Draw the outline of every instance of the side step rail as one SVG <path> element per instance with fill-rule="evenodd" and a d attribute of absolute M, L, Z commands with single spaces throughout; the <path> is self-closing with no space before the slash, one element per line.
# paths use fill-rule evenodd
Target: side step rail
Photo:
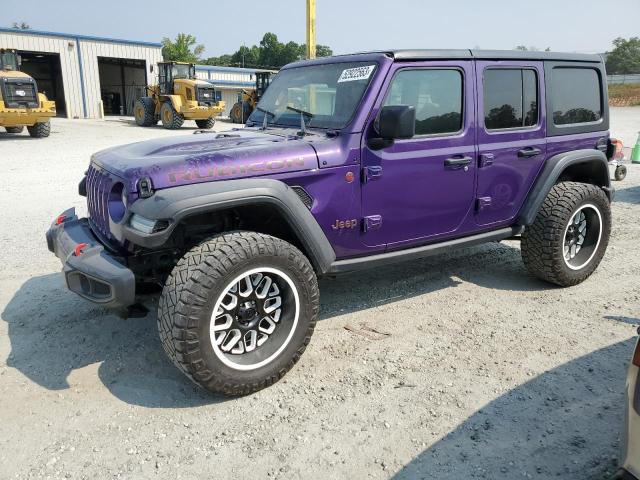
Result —
<path fill-rule="evenodd" d="M 503 240 L 520 234 L 525 228 L 521 226 L 515 226 L 475 235 L 402 250 L 398 250 L 370 256 L 338 260 L 332 263 L 327 274 L 347 273 L 351 271 L 373 267 L 377 267 L 399 262 L 412 260 L 442 253 L 457 248 L 467 247 L 484 243 Z"/>

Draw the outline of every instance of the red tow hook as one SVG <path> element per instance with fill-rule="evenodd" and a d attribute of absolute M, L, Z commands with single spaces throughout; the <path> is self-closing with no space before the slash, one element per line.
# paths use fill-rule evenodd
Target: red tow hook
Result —
<path fill-rule="evenodd" d="M 86 243 L 81 243 L 77 245 L 74 250 L 74 256 L 80 256 L 83 252 L 83 250 L 89 245 Z"/>
<path fill-rule="evenodd" d="M 55 224 L 58 225 L 59 225 L 65 221 L 66 217 L 66 215 L 60 214 L 56 219 Z"/>

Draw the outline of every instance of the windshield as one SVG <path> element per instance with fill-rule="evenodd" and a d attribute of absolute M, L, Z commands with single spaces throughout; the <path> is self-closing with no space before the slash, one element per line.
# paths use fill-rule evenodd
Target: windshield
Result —
<path fill-rule="evenodd" d="M 175 79 L 189 79 L 193 77 L 191 70 L 191 65 L 183 64 L 175 64 L 172 68 L 172 77 Z"/>
<path fill-rule="evenodd" d="M 0 54 L 0 69 L 11 70 L 18 70 L 17 61 L 17 55 L 13 52 L 4 52 Z"/>
<path fill-rule="evenodd" d="M 261 109 L 255 109 L 248 120 L 255 123 L 263 123 L 265 111 L 269 112 L 267 120 L 270 125 L 277 125 L 299 127 L 301 114 L 286 107 L 291 107 L 311 114 L 303 116 L 307 127 L 339 129 L 345 127 L 351 120 L 375 71 L 376 64 L 371 62 L 349 62 L 307 66 L 283 70 L 274 78 L 258 104 Z"/>

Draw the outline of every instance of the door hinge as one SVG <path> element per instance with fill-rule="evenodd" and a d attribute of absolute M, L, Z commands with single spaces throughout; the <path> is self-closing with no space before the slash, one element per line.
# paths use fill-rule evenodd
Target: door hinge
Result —
<path fill-rule="evenodd" d="M 363 229 L 365 233 L 372 230 L 376 230 L 380 228 L 382 224 L 382 215 L 370 215 L 372 216 L 367 216 L 363 218 Z"/>
<path fill-rule="evenodd" d="M 490 207 L 492 203 L 492 197 L 478 197 L 476 203 L 476 207 L 477 211 L 481 211 L 486 208 Z"/>
<path fill-rule="evenodd" d="M 382 174 L 382 166 L 368 166 L 363 168 L 363 172 L 362 179 L 363 183 L 380 178 Z"/>

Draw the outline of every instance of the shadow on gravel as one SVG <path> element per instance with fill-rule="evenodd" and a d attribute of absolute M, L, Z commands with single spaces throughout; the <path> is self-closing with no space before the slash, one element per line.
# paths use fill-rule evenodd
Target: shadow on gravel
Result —
<path fill-rule="evenodd" d="M 188 407 L 225 401 L 226 397 L 211 395 L 192 384 L 167 359 L 158 338 L 154 309 L 146 318 L 124 320 L 66 291 L 62 274 L 56 273 L 30 279 L 22 285 L 1 314 L 1 318 L 7 323 L 12 350 L 7 363 L 41 386 L 53 390 L 69 388 L 68 377 L 75 371 L 92 364 L 101 362 L 98 372 L 100 379 L 113 395 L 127 403 L 149 407 Z M 460 282 L 457 278 L 491 289 L 510 291 L 541 290 L 551 287 L 528 276 L 520 258 L 520 250 L 503 244 L 490 244 L 410 263 L 406 263 L 323 280 L 321 287 L 321 315 L 323 319 L 447 288 L 455 288 Z"/>
<path fill-rule="evenodd" d="M 620 436 L 624 427 L 625 377 L 636 339 L 630 339 L 591 353 L 545 373 L 505 394 L 481 409 L 432 447 L 422 452 L 394 476 L 394 480 L 412 480 L 423 479 L 454 480 L 476 478 L 495 480 L 511 480 L 516 478 L 596 480 L 605 479 L 616 470 Z"/>
<path fill-rule="evenodd" d="M 529 276 L 521 258 L 520 249 L 505 243 L 491 243 L 483 245 L 459 250 L 411 262 L 406 262 L 380 268 L 369 269 L 321 280 L 320 288 L 321 296 L 321 320 L 328 319 L 334 316 L 374 307 L 448 288 L 454 288 L 463 281 L 469 282 L 484 288 L 514 292 L 523 291 L 540 291 L 559 288 Z M 517 245 L 516 241 L 510 244 Z"/>
<path fill-rule="evenodd" d="M 640 187 L 623 188 L 616 185 L 617 189 L 615 195 L 614 202 L 617 203 L 640 204 Z"/>
<path fill-rule="evenodd" d="M 148 407 L 175 408 L 197 406 L 225 401 L 226 397 L 210 395 L 191 383 L 166 357 L 157 335 L 155 311 L 145 318 L 124 320 L 79 298 L 67 291 L 61 274 L 57 273 L 33 278 L 24 283 L 0 316 L 7 323 L 11 349 L 6 365 L 17 369 L 29 379 L 50 390 L 62 390 L 70 387 L 68 378 L 73 372 L 89 365 L 101 362 L 98 371 L 99 378 L 114 396 L 127 403 Z M 85 380 L 81 380 L 77 388 L 84 389 Z"/>

